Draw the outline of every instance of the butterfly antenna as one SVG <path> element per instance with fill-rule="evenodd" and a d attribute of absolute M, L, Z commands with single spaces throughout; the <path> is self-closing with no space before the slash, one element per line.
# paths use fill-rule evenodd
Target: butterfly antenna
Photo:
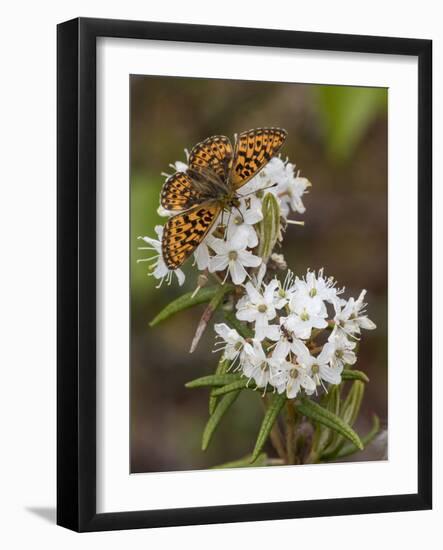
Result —
<path fill-rule="evenodd" d="M 239 197 L 242 198 L 243 198 L 256 193 L 260 191 L 263 191 L 270 188 L 276 187 L 278 184 L 278 182 L 272 184 L 262 188 L 260 188 L 243 195 L 239 193 Z"/>

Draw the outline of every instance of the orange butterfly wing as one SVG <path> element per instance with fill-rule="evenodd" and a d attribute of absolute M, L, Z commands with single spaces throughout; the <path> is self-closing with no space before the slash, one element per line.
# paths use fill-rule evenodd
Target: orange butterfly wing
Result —
<path fill-rule="evenodd" d="M 226 181 L 230 172 L 232 164 L 233 152 L 232 146 L 229 139 L 225 136 L 220 135 L 216 135 L 208 138 L 194 146 L 189 155 L 188 163 L 191 170 L 202 171 L 209 170 L 213 172 L 219 177 L 222 182 Z"/>
<path fill-rule="evenodd" d="M 187 174 L 183 172 L 177 172 L 166 180 L 161 191 L 160 202 L 161 206 L 167 210 L 174 211 L 183 211 L 200 202 L 202 202 L 202 197 L 195 187 L 192 178 Z"/>
<path fill-rule="evenodd" d="M 238 189 L 245 184 L 261 170 L 278 152 L 282 146 L 287 136 L 286 130 L 278 128 L 261 128 L 243 132 L 237 136 L 234 154 L 234 158 L 230 175 L 230 182 L 234 189 Z"/>
<path fill-rule="evenodd" d="M 216 203 L 209 203 L 195 206 L 184 212 L 171 217 L 166 224 L 164 229 L 162 241 L 162 252 L 163 258 L 168 268 L 173 270 L 179 268 L 194 251 L 204 238 L 214 223 L 221 211 L 221 207 Z"/>

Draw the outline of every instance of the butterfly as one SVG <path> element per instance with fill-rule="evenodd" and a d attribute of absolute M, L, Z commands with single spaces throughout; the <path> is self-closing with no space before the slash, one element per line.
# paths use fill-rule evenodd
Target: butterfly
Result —
<path fill-rule="evenodd" d="M 160 202 L 164 209 L 177 213 L 170 217 L 164 228 L 162 242 L 162 254 L 167 267 L 172 270 L 179 268 L 203 240 L 223 210 L 229 210 L 240 205 L 238 190 L 263 169 L 272 157 L 276 155 L 282 146 L 287 136 L 286 130 L 278 128 L 260 128 L 243 132 L 238 135 L 233 148 L 229 139 L 222 135 L 216 135 L 208 138 L 194 146 L 189 155 L 187 171 L 178 171 L 166 180 L 161 191 Z"/>

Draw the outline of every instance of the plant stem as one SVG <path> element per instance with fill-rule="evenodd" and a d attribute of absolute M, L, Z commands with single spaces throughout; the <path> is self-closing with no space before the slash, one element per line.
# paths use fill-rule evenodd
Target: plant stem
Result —
<path fill-rule="evenodd" d="M 222 302 L 226 293 L 230 291 L 229 285 L 225 286 L 226 287 L 221 286 L 213 297 L 204 311 L 198 326 L 191 344 L 190 353 L 194 352 L 201 338 L 201 337 L 214 313 L 219 306 Z"/>
<path fill-rule="evenodd" d="M 210 273 L 218 284 L 223 285 L 223 279 L 215 272 L 211 273 Z"/>
<path fill-rule="evenodd" d="M 295 449 L 295 439 L 296 417 L 296 413 L 293 401 L 289 400 L 286 405 L 287 410 L 286 419 L 286 444 L 287 464 L 296 464 Z"/>
<path fill-rule="evenodd" d="M 305 464 L 314 464 L 318 462 L 318 454 L 316 450 L 312 447 L 310 452 L 307 458 L 306 459 Z"/>
<path fill-rule="evenodd" d="M 279 457 L 286 463 L 287 461 L 285 449 L 284 447 L 282 435 L 277 423 L 275 423 L 271 431 L 270 436 L 271 442 Z"/>

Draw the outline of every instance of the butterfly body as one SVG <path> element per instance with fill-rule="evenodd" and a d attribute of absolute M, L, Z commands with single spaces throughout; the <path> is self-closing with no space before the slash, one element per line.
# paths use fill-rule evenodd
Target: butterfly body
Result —
<path fill-rule="evenodd" d="M 213 136 L 196 145 L 189 155 L 187 171 L 178 171 L 166 180 L 161 193 L 161 204 L 163 208 L 177 213 L 167 221 L 163 235 L 162 251 L 165 262 L 169 269 L 178 269 L 202 241 L 218 218 L 221 212 L 239 207 L 241 195 L 236 192 L 261 170 L 280 149 L 286 137 L 286 131 L 278 128 L 264 128 L 241 133 L 237 138 L 234 149 L 226 136 Z"/>

